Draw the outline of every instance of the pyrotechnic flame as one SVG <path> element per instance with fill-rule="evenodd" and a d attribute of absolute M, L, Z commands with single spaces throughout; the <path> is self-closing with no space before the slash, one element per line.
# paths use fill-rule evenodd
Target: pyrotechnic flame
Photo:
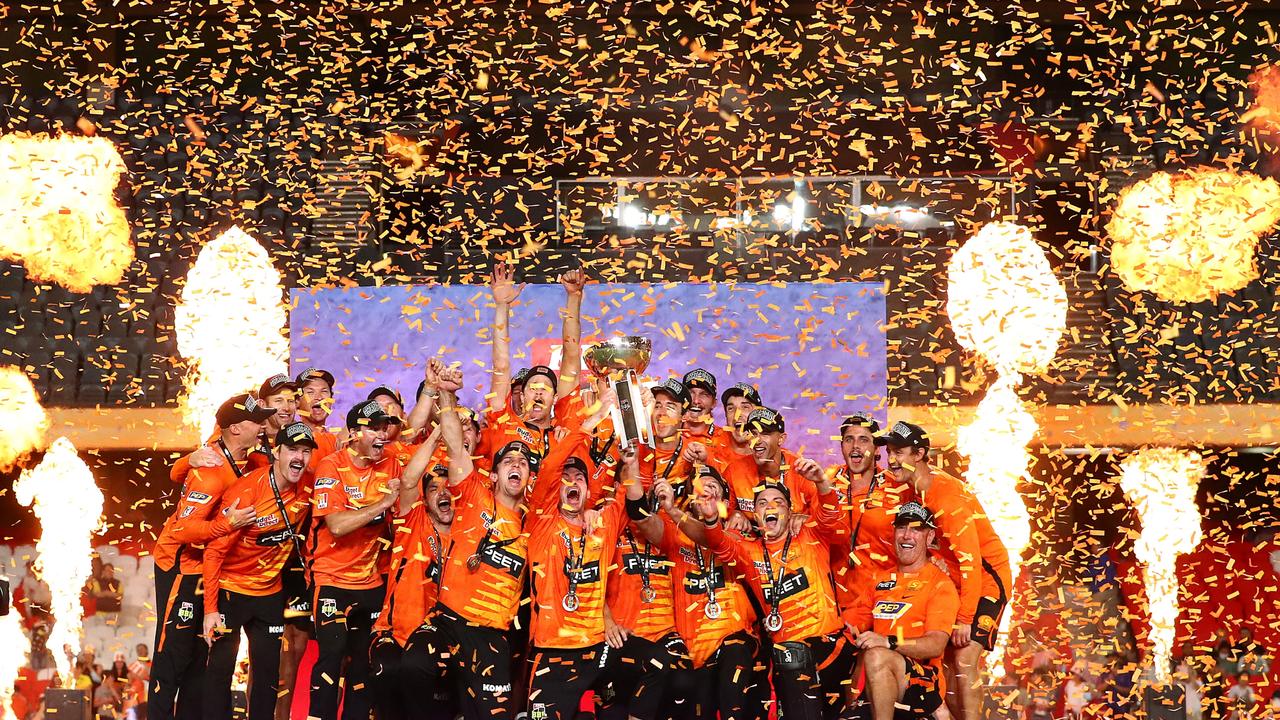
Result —
<path fill-rule="evenodd" d="M 1275 180 L 1246 173 L 1199 167 L 1180 175 L 1158 172 L 1122 191 L 1107 230 L 1111 240 L 1111 267 L 1130 290 L 1149 290 L 1162 300 L 1177 302 L 1194 302 L 1214 299 L 1218 294 L 1240 289 L 1257 277 L 1256 250 L 1261 235 L 1269 231 L 1280 218 L 1280 185 Z"/>
<path fill-rule="evenodd" d="M 104 499 L 87 465 L 79 457 L 73 444 L 63 436 L 52 444 L 38 466 L 23 472 L 12 488 L 19 503 L 31 507 L 41 524 L 42 532 L 36 547 L 41 575 L 49 587 L 52 597 L 51 608 L 55 621 L 47 641 L 61 678 L 69 682 L 72 677 L 72 668 L 63 647 L 70 646 L 74 655 L 80 653 L 83 607 L 81 603 L 82 590 L 91 573 L 92 537 L 100 525 Z"/>
<path fill-rule="evenodd" d="M 255 390 L 264 379 L 286 371 L 287 344 L 283 331 L 287 320 L 280 274 L 272 264 L 266 251 L 240 228 L 232 227 L 204 247 L 189 272 L 174 314 L 178 349 L 190 366 L 185 381 L 187 391 L 182 401 L 185 420 L 205 437 L 213 430 L 215 410 L 221 403 L 234 394 Z"/>
<path fill-rule="evenodd" d="M 1020 569 L 1021 555 L 1030 538 L 1029 515 L 1016 487 L 1033 460 L 1025 448 L 1036 433 L 1037 423 L 1015 392 L 1023 372 L 1043 372 L 1053 359 L 1066 325 L 1066 292 L 1028 229 L 1012 223 L 991 223 L 981 229 L 956 252 L 948 267 L 948 310 L 957 339 L 966 348 L 982 355 L 996 367 L 999 375 L 979 405 L 972 423 L 958 430 L 957 449 L 970 459 L 966 480 L 1007 549 L 1014 586 Z M 1003 614 L 997 647 L 986 658 L 991 673 L 1001 674 L 1005 641 L 1012 612 Z"/>
<path fill-rule="evenodd" d="M 1250 75 L 1249 82 L 1255 98 L 1252 107 L 1240 117 L 1241 123 L 1251 125 L 1265 131 L 1272 131 L 1280 130 L 1280 69 L 1275 66 L 1265 66 Z"/>
<path fill-rule="evenodd" d="M 9 472 L 30 452 L 44 447 L 49 420 L 27 375 L 16 367 L 0 366 L 0 472 Z"/>
<path fill-rule="evenodd" d="M 392 132 L 384 132 L 384 145 L 387 156 L 397 164 L 394 173 L 398 179 L 405 180 L 410 178 L 425 165 L 425 157 L 421 144 L 417 141 Z"/>
<path fill-rule="evenodd" d="M 1205 473 L 1206 464 L 1199 454 L 1188 450 L 1172 448 L 1147 448 L 1128 456 L 1121 464 L 1120 485 L 1138 509 L 1143 528 L 1136 544 L 1136 555 L 1143 564 L 1150 619 L 1151 660 L 1157 681 L 1162 684 L 1170 680 L 1169 662 L 1179 613 L 1178 582 L 1176 564 L 1178 555 L 1195 550 L 1201 538 L 1200 513 L 1195 501 L 1198 486 Z"/>
<path fill-rule="evenodd" d="M 21 668 L 26 665 L 30 644 L 29 639 L 23 630 L 20 614 L 11 611 L 8 615 L 0 616 L 0 720 L 16 720 L 11 704 L 15 682 L 19 676 Z"/>
<path fill-rule="evenodd" d="M 23 263 L 34 280 L 56 282 L 75 292 L 90 292 L 95 284 L 117 284 L 134 257 L 130 226 L 125 214 L 115 201 L 115 190 L 125 166 L 113 143 L 101 137 L 0 135 L 0 257 Z"/>

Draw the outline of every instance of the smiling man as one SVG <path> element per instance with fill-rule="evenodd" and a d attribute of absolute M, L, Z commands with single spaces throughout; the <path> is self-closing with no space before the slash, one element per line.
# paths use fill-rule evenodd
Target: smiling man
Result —
<path fill-rule="evenodd" d="M 322 718 L 336 718 L 341 694 L 344 718 L 367 718 L 369 710 L 367 683 L 371 630 L 384 601 L 383 579 L 380 570 L 380 557 L 386 546 L 387 527 L 398 496 L 403 468 L 397 459 L 386 454 L 389 425 L 399 423 L 399 419 L 386 414 L 375 400 L 357 404 L 347 413 L 348 447 L 322 461 L 317 469 L 312 505 L 315 519 L 310 545 L 316 596 L 314 615 L 319 654 L 311 675 L 311 715 Z M 344 683 L 339 684 L 344 660 L 348 660 Z"/>
<path fill-rule="evenodd" d="M 942 657 L 949 641 L 959 602 L 956 590 L 948 576 L 928 560 L 928 548 L 935 539 L 936 525 L 933 512 L 918 503 L 910 502 L 900 506 L 894 522 L 893 536 L 896 564 L 894 570 L 878 572 L 866 586 L 857 606 L 845 614 L 846 623 L 856 635 L 856 643 L 862 651 L 861 664 L 867 681 L 865 694 L 870 703 L 872 720 L 890 720 L 902 716 L 894 711 L 902 707 L 909 718 L 929 718 L 941 705 L 940 680 Z"/>
<path fill-rule="evenodd" d="M 286 599 L 282 579 L 287 560 L 302 550 L 301 527 L 310 508 L 301 482 L 317 445 L 310 427 L 297 421 L 279 429 L 274 438 L 275 454 L 272 465 L 250 472 L 223 494 L 222 508 L 251 507 L 255 512 L 255 521 L 215 540 L 205 551 L 203 572 L 204 584 L 204 636 L 211 647 L 205 676 L 204 717 L 216 718 L 231 717 L 231 688 L 242 628 L 248 636 L 250 669 L 248 720 L 270 720 L 274 715 Z"/>

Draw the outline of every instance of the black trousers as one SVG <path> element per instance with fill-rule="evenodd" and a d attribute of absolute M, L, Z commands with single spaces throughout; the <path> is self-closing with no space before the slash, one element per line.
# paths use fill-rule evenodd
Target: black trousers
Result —
<path fill-rule="evenodd" d="M 602 643 L 584 648 L 571 649 L 549 648 L 534 648 L 532 659 L 532 671 L 529 683 L 529 720 L 572 720 L 577 714 L 583 696 L 596 683 L 604 669 L 609 653 L 616 652 Z"/>
<path fill-rule="evenodd" d="M 325 720 L 337 720 L 340 695 L 343 720 L 367 720 L 371 706 L 367 687 L 372 627 L 381 610 L 385 592 L 385 586 L 361 590 L 346 589 L 330 586 L 322 586 L 317 589 L 314 610 L 315 633 L 319 648 L 319 653 L 311 675 L 309 716 Z M 345 678 L 342 674 L 344 659 L 347 663 Z"/>
<path fill-rule="evenodd" d="M 606 648 L 605 666 L 598 684 L 609 683 L 605 704 L 600 713 L 602 719 L 622 719 L 633 717 L 643 720 L 656 720 L 663 716 L 664 701 L 672 678 L 676 673 L 691 669 L 688 651 L 682 639 L 673 631 L 656 642 L 631 635 L 620 649 Z"/>
<path fill-rule="evenodd" d="M 455 695 L 466 720 L 509 720 L 514 714 L 512 684 L 512 655 L 507 632 L 471 624 L 446 607 L 439 606 L 427 622 L 410 636 L 405 645 L 401 663 L 401 683 L 419 697 L 433 693 L 443 684 L 445 674 L 453 675 Z M 426 718 L 424 704 L 419 702 L 409 709 L 409 718 Z"/>
<path fill-rule="evenodd" d="M 216 640 L 209 652 L 204 691 L 204 720 L 229 720 L 232 716 L 232 700 L 231 689 L 240 643 L 241 629 L 248 636 L 250 677 L 248 704 L 248 720 L 272 720 L 277 700 L 279 680 L 279 659 L 284 622 L 283 616 L 285 604 L 283 591 L 264 596 L 250 596 L 224 590 L 219 593 L 218 607 L 224 618 L 224 625 L 229 632 Z"/>
<path fill-rule="evenodd" d="M 763 685 L 767 692 L 769 686 L 767 675 L 759 670 L 757 655 L 761 642 L 749 632 L 738 632 L 725 637 L 714 655 L 700 668 L 679 671 L 672 676 L 671 689 L 670 716 L 687 720 L 765 720 L 769 714 L 768 700 L 758 700 L 757 686 Z"/>
<path fill-rule="evenodd" d="M 834 720 L 840 716 L 846 705 L 845 699 L 847 687 L 856 658 L 855 646 L 843 633 L 804 639 L 803 642 L 774 647 L 773 678 L 781 710 L 788 720 Z"/>
<path fill-rule="evenodd" d="M 157 613 L 162 619 L 157 625 L 147 703 L 148 720 L 199 720 L 203 712 L 203 675 L 207 660 L 207 645 L 201 637 L 203 626 L 202 578 L 197 575 L 180 575 L 180 556 L 169 571 L 155 570 Z"/>
<path fill-rule="evenodd" d="M 446 677 L 439 682 L 430 694 L 424 694 L 422 689 L 401 682 L 404 650 L 397 642 L 390 631 L 383 631 L 374 635 L 370 649 L 369 687 L 376 716 L 379 720 L 404 720 L 411 717 L 428 718 L 432 720 L 452 720 L 456 715 L 457 704 Z"/>

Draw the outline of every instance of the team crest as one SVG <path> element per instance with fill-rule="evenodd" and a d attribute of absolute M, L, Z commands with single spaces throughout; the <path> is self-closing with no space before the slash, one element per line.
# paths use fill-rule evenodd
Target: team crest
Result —
<path fill-rule="evenodd" d="M 325 598 L 321 600 L 320 613 L 323 617 L 331 618 L 337 615 L 336 599 L 330 598 Z"/>
<path fill-rule="evenodd" d="M 182 622 L 191 622 L 194 617 L 194 608 L 192 603 L 188 602 L 182 602 L 177 614 L 178 619 Z"/>
<path fill-rule="evenodd" d="M 978 618 L 978 624 L 980 629 L 988 631 L 994 629 L 995 625 L 995 619 L 987 615 L 983 615 Z"/>

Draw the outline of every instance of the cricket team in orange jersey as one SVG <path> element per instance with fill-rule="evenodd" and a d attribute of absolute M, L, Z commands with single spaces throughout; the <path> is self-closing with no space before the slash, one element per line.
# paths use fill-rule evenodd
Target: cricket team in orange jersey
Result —
<path fill-rule="evenodd" d="M 294 691 L 309 693 L 309 716 L 328 720 L 456 718 L 551 720 L 588 714 L 622 720 L 783 718 L 801 720 L 979 717 L 981 653 L 992 648 L 1011 587 L 1007 552 L 964 480 L 930 466 L 930 438 L 919 426 L 899 421 L 884 431 L 869 413 L 853 413 L 840 424 L 840 463 L 830 469 L 787 448 L 787 419 L 749 383 L 722 386 L 705 368 L 659 380 L 641 393 L 651 421 L 651 443 L 626 443 L 612 426 L 618 402 L 610 382 L 579 382 L 582 272 L 566 272 L 561 365 L 511 372 L 508 322 L 521 290 L 504 264 L 493 275 L 492 375 L 486 406 L 476 413 L 458 404 L 463 371 L 431 357 L 410 408 L 394 388 L 380 386 L 349 407 L 340 433 L 327 430 L 335 376 L 320 368 L 267 379 L 256 392 L 230 397 L 217 412 L 217 430 L 205 446 L 174 463 L 177 503 L 155 543 L 158 635 L 147 710 L 152 718 L 231 718 L 233 676 L 242 633 L 248 637 L 247 718 L 287 718 Z M 319 649 L 309 677 L 298 678 L 299 656 L 311 639 Z"/>

